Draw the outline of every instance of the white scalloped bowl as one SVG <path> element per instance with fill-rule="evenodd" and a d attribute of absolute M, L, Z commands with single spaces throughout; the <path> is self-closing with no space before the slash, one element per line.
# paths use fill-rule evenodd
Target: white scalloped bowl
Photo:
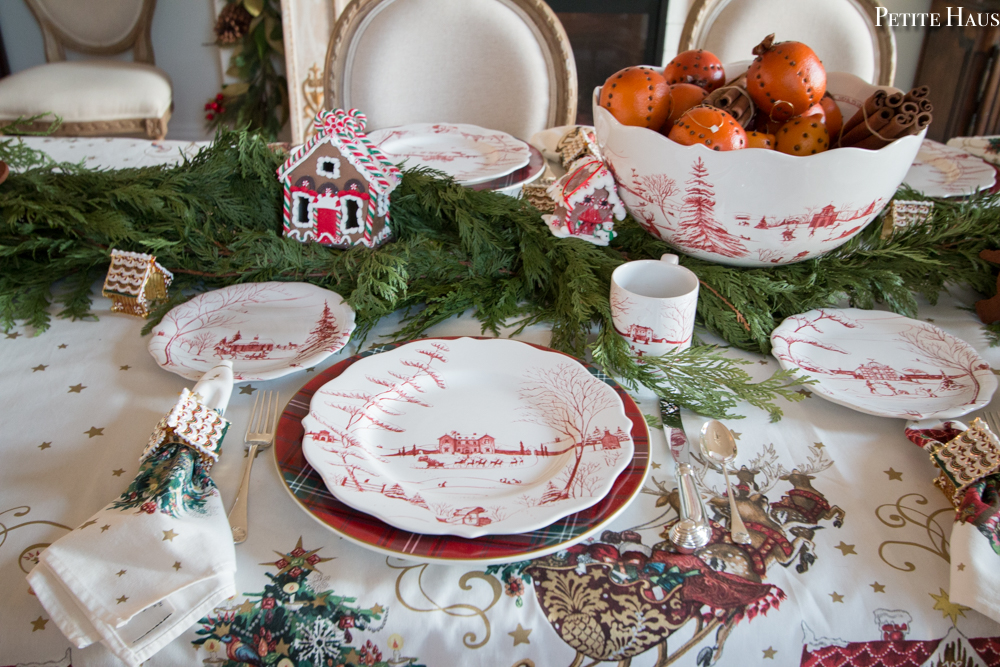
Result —
<path fill-rule="evenodd" d="M 837 248 L 862 231 L 889 202 L 917 154 L 926 132 L 897 140 L 879 150 L 844 148 L 804 157 L 793 156 L 766 149 L 715 151 L 701 145 L 683 146 L 650 129 L 622 125 L 606 110 L 598 105 L 599 88 L 594 93 L 594 111 L 597 142 L 617 179 L 619 193 L 632 216 L 654 235 L 688 255 L 728 265 L 754 267 L 788 264 L 813 258 Z M 827 86 L 847 121 L 866 98 L 878 88 L 849 73 L 830 72 Z M 749 61 L 726 66 L 727 78 L 732 78 L 747 68 Z"/>

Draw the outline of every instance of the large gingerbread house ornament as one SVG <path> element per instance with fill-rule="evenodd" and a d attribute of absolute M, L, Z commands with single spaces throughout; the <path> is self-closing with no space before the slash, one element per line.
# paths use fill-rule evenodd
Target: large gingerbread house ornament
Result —
<path fill-rule="evenodd" d="M 284 235 L 302 242 L 314 241 L 326 245 L 345 247 L 358 244 L 373 247 L 388 238 L 390 231 L 390 195 L 401 180 L 400 171 L 365 135 L 366 117 L 355 109 L 346 112 L 340 109 L 320 113 L 315 120 L 316 135 L 296 150 L 276 172 L 284 187 Z"/>

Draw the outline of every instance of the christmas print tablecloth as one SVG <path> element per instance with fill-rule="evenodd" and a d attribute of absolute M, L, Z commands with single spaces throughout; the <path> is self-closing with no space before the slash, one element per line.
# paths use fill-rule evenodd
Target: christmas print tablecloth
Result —
<path fill-rule="evenodd" d="M 784 405 L 786 418 L 772 425 L 765 414 L 745 406 L 746 420 L 728 420 L 740 447 L 734 490 L 748 527 L 758 538 L 750 549 L 733 545 L 721 534 L 700 558 L 674 553 L 662 531 L 676 517 L 672 459 L 662 430 L 651 428 L 651 472 L 634 504 L 595 539 L 552 556 L 498 567 L 430 564 L 377 555 L 340 538 L 302 511 L 285 490 L 269 450 L 259 456 L 252 481 L 249 540 L 237 548 L 237 593 L 150 660 L 150 665 L 404 665 L 579 666 L 593 663 L 763 665 L 1000 665 L 1000 625 L 948 598 L 952 555 L 949 542 L 955 512 L 931 482 L 935 474 L 925 452 L 906 441 L 903 421 L 860 414 L 825 401 L 804 387 L 805 401 Z M 125 489 L 138 471 L 138 459 L 150 429 L 189 382 L 158 367 L 146 349 L 141 320 L 110 312 L 110 300 L 95 300 L 99 321 L 54 321 L 51 331 L 36 337 L 24 326 L 0 335 L 0 639 L 0 665 L 120 665 L 101 645 L 72 650 L 24 580 L 42 548 L 80 525 Z M 227 506 L 232 503 L 245 460 L 241 438 L 258 392 L 277 389 L 287 399 L 319 372 L 360 351 L 354 342 L 319 366 L 276 380 L 237 383 L 226 415 L 235 426 L 212 473 Z M 976 296 L 959 294 L 921 309 L 920 317 L 971 343 L 994 368 L 1000 368 L 1000 348 L 990 349 L 968 307 Z M 479 335 L 478 324 L 465 317 L 436 326 L 430 335 Z M 722 476 L 696 464 L 701 483 L 724 513 Z M 762 379 L 778 369 L 773 358 L 730 351 L 751 361 L 751 373 Z M 658 410 L 650 394 L 638 394 L 640 408 L 657 423 Z M 550 334 L 537 326 L 518 338 L 545 345 Z M 398 327 L 389 317 L 368 338 L 370 344 Z M 703 419 L 685 414 L 689 434 L 696 433 Z M 94 155 L 103 164 L 117 166 L 112 156 Z M 121 569 L 107 563 L 109 579 Z M 1000 397 L 987 409 L 1000 410 Z"/>

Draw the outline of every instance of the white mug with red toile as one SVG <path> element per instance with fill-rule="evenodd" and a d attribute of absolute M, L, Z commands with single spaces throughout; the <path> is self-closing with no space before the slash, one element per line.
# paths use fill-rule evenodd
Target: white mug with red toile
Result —
<path fill-rule="evenodd" d="M 676 349 L 687 349 L 691 344 L 698 298 L 699 280 L 693 272 L 679 265 L 677 255 L 665 254 L 658 260 L 640 260 L 628 262 L 616 268 L 612 275 L 610 298 L 613 323 L 616 331 L 628 341 L 633 354 L 640 357 L 661 355 Z"/>

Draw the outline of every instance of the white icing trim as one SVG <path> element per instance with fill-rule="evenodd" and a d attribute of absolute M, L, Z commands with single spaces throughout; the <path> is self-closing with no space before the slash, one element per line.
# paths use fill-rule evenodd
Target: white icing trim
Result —
<path fill-rule="evenodd" d="M 320 176 L 332 179 L 336 179 L 340 178 L 340 161 L 338 158 L 331 156 L 320 156 L 317 160 L 316 174 Z M 323 164 L 327 162 L 333 162 L 333 171 L 328 171 L 323 168 Z"/>

